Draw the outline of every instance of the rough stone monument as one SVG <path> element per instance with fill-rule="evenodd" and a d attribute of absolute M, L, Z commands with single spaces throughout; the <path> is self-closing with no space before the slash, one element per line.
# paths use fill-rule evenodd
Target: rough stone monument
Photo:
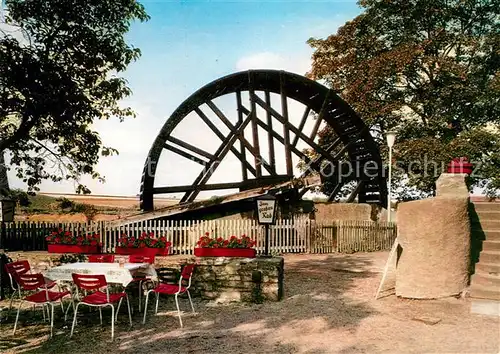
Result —
<path fill-rule="evenodd" d="M 469 195 L 465 180 L 466 174 L 449 174 L 445 173 L 440 176 L 436 184 L 436 197 L 422 200 L 401 203 L 398 208 L 398 241 L 402 249 L 396 269 L 396 295 L 407 298 L 430 299 L 458 295 L 467 288 L 469 277 L 470 247 L 470 221 L 468 211 Z"/>

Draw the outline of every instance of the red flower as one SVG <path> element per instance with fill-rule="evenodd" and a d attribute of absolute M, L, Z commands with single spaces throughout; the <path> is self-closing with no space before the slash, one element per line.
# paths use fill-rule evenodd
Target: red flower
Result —
<path fill-rule="evenodd" d="M 249 237 L 245 235 L 243 235 L 239 238 L 233 235 L 228 240 L 224 240 L 221 236 L 213 239 L 207 236 L 208 234 L 207 232 L 205 235 L 201 236 L 197 243 L 197 247 L 220 248 L 250 248 L 256 245 L 256 242 Z"/>

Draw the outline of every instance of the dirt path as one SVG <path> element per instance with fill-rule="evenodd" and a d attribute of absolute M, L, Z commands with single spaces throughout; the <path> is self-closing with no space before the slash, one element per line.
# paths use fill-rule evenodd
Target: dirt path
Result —
<path fill-rule="evenodd" d="M 109 322 L 100 328 L 98 316 L 89 324 L 85 324 L 88 314 L 82 320 L 73 339 L 69 339 L 69 329 L 58 323 L 57 336 L 46 342 L 47 326 L 22 323 L 16 339 L 9 335 L 13 322 L 2 325 L 0 337 L 0 352 L 57 353 L 106 353 L 120 351 L 126 353 L 351 353 L 498 353 L 500 349 L 500 319 L 469 314 L 469 301 L 461 299 L 451 299 L 436 301 L 416 301 L 399 299 L 394 296 L 373 300 L 388 252 L 378 252 L 369 254 L 341 255 L 289 255 L 285 261 L 285 298 L 282 302 L 259 305 L 238 305 L 211 307 L 205 303 L 195 302 L 197 314 L 184 316 L 184 329 L 179 329 L 177 320 L 170 311 L 174 305 L 172 301 L 162 302 L 158 316 L 149 316 L 146 325 L 142 327 L 138 313 L 134 315 L 134 326 L 130 332 L 125 324 L 126 315 L 121 316 L 121 324 L 117 326 L 115 341 L 111 344 Z M 439 322 L 432 325 L 417 320 L 426 318 Z M 110 314 L 104 313 L 105 322 Z M 183 300 L 180 307 L 188 305 Z"/>

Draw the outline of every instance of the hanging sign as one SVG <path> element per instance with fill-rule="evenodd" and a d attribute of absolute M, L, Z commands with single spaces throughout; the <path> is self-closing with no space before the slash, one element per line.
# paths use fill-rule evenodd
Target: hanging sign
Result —
<path fill-rule="evenodd" d="M 257 202 L 258 220 L 260 224 L 274 224 L 275 220 L 275 213 L 276 199 L 272 198 L 274 199 L 268 198 L 270 199 L 258 199 Z"/>

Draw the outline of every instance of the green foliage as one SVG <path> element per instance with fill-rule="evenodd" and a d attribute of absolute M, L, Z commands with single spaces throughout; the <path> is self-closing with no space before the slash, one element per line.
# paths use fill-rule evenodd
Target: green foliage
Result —
<path fill-rule="evenodd" d="M 24 191 L 20 189 L 12 189 L 10 190 L 9 191 L 9 197 L 11 198 L 22 207 L 27 207 L 31 204 L 30 197 L 27 192 Z"/>
<path fill-rule="evenodd" d="M 30 202 L 29 206 L 23 207 L 20 209 L 24 212 L 29 213 L 50 213 L 56 211 L 58 207 L 57 204 L 56 198 L 38 194 L 34 196 L 29 196 L 29 200 Z"/>
<path fill-rule="evenodd" d="M 64 197 L 62 198 L 58 198 L 57 201 L 59 203 L 59 207 L 62 209 L 73 209 L 75 205 L 76 204 L 72 201 Z"/>
<path fill-rule="evenodd" d="M 465 156 L 478 167 L 469 185 L 484 187 L 490 195 L 498 195 L 500 190 L 500 36 L 500 7 L 497 0 L 361 0 L 360 4 L 364 9 L 363 13 L 340 28 L 337 33 L 325 39 L 310 39 L 309 44 L 314 48 L 312 69 L 309 74 L 311 78 L 324 81 L 348 102 L 372 128 L 373 134 L 384 148 L 382 152 L 387 160 L 384 135 L 388 130 L 397 130 L 398 134 L 394 153 L 399 165 L 395 172 L 395 187 L 400 199 L 412 199 L 434 194 L 434 182 L 452 158 Z M 320 143 L 326 145 L 336 137 L 332 129 L 326 128 L 320 135 Z"/>
<path fill-rule="evenodd" d="M 251 301 L 256 304 L 262 304 L 264 301 L 264 297 L 262 293 L 261 284 L 254 284 L 252 288 L 252 293 Z"/>
<path fill-rule="evenodd" d="M 121 120 L 135 115 L 129 107 L 120 107 L 119 102 L 131 94 L 125 80 L 118 75 L 140 56 L 140 51 L 126 43 L 125 36 L 133 20 L 145 21 L 149 18 L 142 5 L 133 0 L 113 1 L 87 0 L 6 0 L 8 12 L 7 24 L 17 27 L 19 31 L 0 33 L 0 153 L 6 151 L 10 152 L 10 163 L 16 173 L 28 186 L 28 191 L 37 191 L 40 183 L 46 179 L 54 181 L 71 180 L 78 182 L 77 193 L 90 193 L 89 188 L 79 183 L 81 176 L 88 175 L 95 179 L 104 180 L 94 168 L 100 157 L 118 153 L 112 148 L 103 146 L 98 133 L 91 128 L 95 120 L 114 118 Z"/>
<path fill-rule="evenodd" d="M 13 261 L 7 254 L 2 252 L 1 254 L 0 252 L 0 287 L 7 290 L 8 293 L 12 293 L 12 287 L 11 287 L 9 278 L 4 266 L 5 264 L 13 262 Z"/>
<path fill-rule="evenodd" d="M 83 213 L 86 217 L 88 221 L 92 221 L 97 214 L 98 210 L 94 205 L 83 203 L 76 203 L 64 197 L 57 199 L 59 204 L 59 208 L 63 210 L 69 210 L 70 213 Z"/>
<path fill-rule="evenodd" d="M 224 239 L 215 235 L 211 238 L 209 232 L 206 232 L 205 235 L 201 236 L 197 243 L 197 246 L 203 248 L 251 248 L 255 246 L 256 242 L 246 235 L 242 235 L 241 237 L 232 236 L 228 239 Z"/>
<path fill-rule="evenodd" d="M 75 253 L 77 254 L 64 254 L 58 259 L 59 263 L 63 264 L 68 263 L 85 262 L 87 259 L 85 255 L 83 254 Z"/>
<path fill-rule="evenodd" d="M 144 232 L 138 237 L 133 236 L 129 236 L 126 234 L 122 234 L 118 240 L 117 246 L 125 248 L 146 248 L 144 247 L 153 248 L 166 248 L 171 246 L 171 242 L 167 241 L 166 236 L 160 236 L 156 235 L 152 232 Z"/>
<path fill-rule="evenodd" d="M 74 207 L 73 207 L 72 211 L 76 213 L 83 213 L 88 221 L 92 221 L 97 214 L 98 214 L 98 210 L 94 205 L 81 203 L 75 203 Z"/>
<path fill-rule="evenodd" d="M 99 234 L 92 233 L 86 234 L 73 234 L 72 232 L 63 230 L 62 228 L 53 230 L 49 235 L 45 237 L 46 242 L 50 244 L 72 245 L 87 246 L 95 246 L 99 245 L 100 238 Z"/>

